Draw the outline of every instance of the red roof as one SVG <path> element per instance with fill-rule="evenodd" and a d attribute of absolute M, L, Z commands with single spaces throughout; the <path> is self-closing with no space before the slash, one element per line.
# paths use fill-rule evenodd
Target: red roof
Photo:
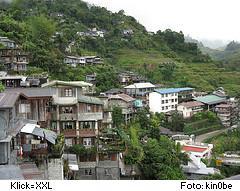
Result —
<path fill-rule="evenodd" d="M 183 146 L 183 148 L 181 148 L 185 151 L 196 152 L 201 152 L 201 153 L 207 150 L 207 149 L 205 146 L 204 148 L 202 147 L 188 146 Z"/>

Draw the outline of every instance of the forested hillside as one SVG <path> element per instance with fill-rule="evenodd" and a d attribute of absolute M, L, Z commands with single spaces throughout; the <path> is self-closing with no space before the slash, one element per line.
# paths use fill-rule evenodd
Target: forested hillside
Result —
<path fill-rule="evenodd" d="M 30 53 L 30 63 L 31 69 L 28 73 L 47 71 L 51 78 L 55 79 L 72 80 L 83 80 L 85 74 L 96 72 L 98 76 L 97 88 L 101 91 L 118 86 L 115 80 L 117 77 L 117 72 L 124 69 L 137 71 L 155 83 L 161 83 L 166 85 L 179 86 L 185 85 L 195 87 L 201 90 L 211 91 L 218 86 L 223 86 L 230 94 L 238 94 L 240 89 L 238 73 L 228 73 L 224 69 L 220 69 L 214 64 L 209 56 L 201 52 L 196 43 L 185 42 L 183 33 L 173 31 L 169 29 L 153 33 L 149 33 L 144 26 L 137 22 L 135 18 L 125 15 L 123 10 L 117 13 L 113 13 L 101 7 L 93 6 L 79 0 L 14 0 L 10 3 L 1 3 L 0 8 L 0 36 L 6 36 L 15 41 L 26 51 Z M 104 65 L 95 67 L 73 68 L 63 64 L 63 59 L 65 55 L 98 55 L 104 58 Z M 95 37 L 80 35 L 81 33 L 94 29 L 104 31 L 104 37 Z"/>

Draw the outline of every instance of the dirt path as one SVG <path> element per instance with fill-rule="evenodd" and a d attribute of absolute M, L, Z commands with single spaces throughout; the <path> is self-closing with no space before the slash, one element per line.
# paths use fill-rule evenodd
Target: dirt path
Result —
<path fill-rule="evenodd" d="M 226 129 L 222 129 L 211 132 L 197 136 L 196 137 L 196 142 L 205 142 L 203 141 L 209 138 L 211 138 L 220 134 L 228 131 L 227 127 Z"/>

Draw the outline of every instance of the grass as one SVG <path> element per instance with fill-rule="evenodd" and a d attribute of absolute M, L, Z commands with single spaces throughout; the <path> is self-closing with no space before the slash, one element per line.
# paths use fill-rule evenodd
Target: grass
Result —
<path fill-rule="evenodd" d="M 122 49 L 117 52 L 113 60 L 113 64 L 118 67 L 124 70 L 132 70 L 138 72 L 143 75 L 150 79 L 154 83 L 164 84 L 166 86 L 191 86 L 196 88 L 197 90 L 211 92 L 218 87 L 223 87 L 227 92 L 230 96 L 235 96 L 240 94 L 240 72 L 236 71 L 227 71 L 226 69 L 217 67 L 214 63 L 187 63 L 177 62 L 172 58 L 167 58 L 162 54 L 156 51 L 143 51 L 126 49 Z M 163 81 L 161 73 L 158 66 L 162 63 L 166 62 L 175 62 L 177 66 L 175 70 L 173 79 L 170 81 Z"/>

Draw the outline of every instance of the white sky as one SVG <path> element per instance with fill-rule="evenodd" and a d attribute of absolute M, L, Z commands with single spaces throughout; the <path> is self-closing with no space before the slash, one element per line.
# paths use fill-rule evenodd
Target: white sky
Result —
<path fill-rule="evenodd" d="M 168 28 L 177 31 L 182 30 L 186 35 L 188 34 L 192 37 L 198 39 L 208 39 L 215 40 L 219 39 L 224 40 L 240 40 L 240 26 L 239 22 L 240 16 L 240 0 L 84 0 L 90 3 L 108 8 L 110 10 L 115 12 L 123 9 L 127 15 L 133 16 L 150 31 L 164 30 Z"/>

